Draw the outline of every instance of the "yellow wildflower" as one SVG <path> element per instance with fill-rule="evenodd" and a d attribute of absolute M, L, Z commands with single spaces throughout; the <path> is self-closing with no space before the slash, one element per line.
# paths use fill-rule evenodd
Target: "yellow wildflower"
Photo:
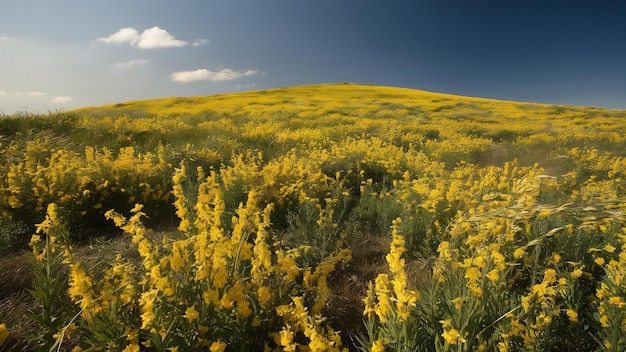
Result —
<path fill-rule="evenodd" d="M 7 339 L 9 335 L 9 331 L 6 326 L 6 324 L 0 324 L 0 346 L 2 346 Z"/>
<path fill-rule="evenodd" d="M 451 345 L 462 344 L 466 342 L 466 339 L 462 337 L 458 330 L 454 329 L 456 328 L 452 328 L 448 330 L 444 330 L 444 332 L 440 335 L 445 338 L 444 339 L 446 343 Z"/>
<path fill-rule="evenodd" d="M 609 298 L 609 302 L 614 305 L 618 307 L 618 308 L 622 308 L 624 306 L 624 302 L 620 299 L 622 298 L 618 296 L 613 296 Z"/>
<path fill-rule="evenodd" d="M 295 351 L 297 346 L 296 345 L 293 341 L 294 336 L 294 332 L 291 329 L 289 325 L 286 325 L 280 332 L 280 343 L 283 348 L 284 351 Z"/>
<path fill-rule="evenodd" d="M 139 345 L 133 343 L 128 345 L 121 351 L 124 352 L 139 352 L 140 350 L 140 349 Z"/>
<path fill-rule="evenodd" d="M 544 273 L 544 277 L 543 282 L 549 284 L 556 282 L 556 271 L 553 269 L 546 269 Z"/>
<path fill-rule="evenodd" d="M 524 310 L 525 314 L 526 313 L 530 310 L 530 301 L 531 297 L 529 296 L 522 296 L 521 299 L 522 306 Z"/>
<path fill-rule="evenodd" d="M 190 323 L 191 322 L 199 317 L 199 311 L 198 313 L 195 309 L 195 305 L 192 305 L 186 309 L 185 314 L 183 317 L 187 319 Z"/>
<path fill-rule="evenodd" d="M 456 310 L 460 310 L 462 306 L 462 305 L 465 301 L 465 298 L 463 297 L 458 297 L 454 299 L 450 302 L 454 303 L 455 308 Z"/>
<path fill-rule="evenodd" d="M 471 281 L 478 281 L 478 280 L 481 276 L 481 274 L 480 270 L 476 267 L 472 267 L 474 266 L 467 268 L 465 272 L 465 278 Z"/>
<path fill-rule="evenodd" d="M 385 350 L 385 348 L 382 339 L 377 339 L 379 340 L 374 341 L 373 346 L 372 344 L 371 352 L 384 352 Z"/>
<path fill-rule="evenodd" d="M 602 327 L 608 327 L 610 326 L 608 316 L 606 314 L 602 314 L 599 320 L 600 324 L 601 322 Z"/>
<path fill-rule="evenodd" d="M 468 287 L 470 290 L 475 296 L 480 297 L 482 296 L 482 288 L 475 284 L 471 285 L 468 286 Z"/>
<path fill-rule="evenodd" d="M 568 309 L 567 308 L 566 313 L 568 317 L 571 322 L 578 322 L 578 313 L 572 309 Z"/>
<path fill-rule="evenodd" d="M 223 352 L 227 346 L 227 344 L 223 342 L 219 341 L 218 341 L 211 343 L 210 350 L 212 352 Z"/>
<path fill-rule="evenodd" d="M 265 286 L 260 286 L 257 291 L 259 303 L 262 306 L 264 306 L 270 301 L 271 297 L 271 290 L 269 287 Z"/>
<path fill-rule="evenodd" d="M 497 269 L 494 269 L 492 270 L 486 274 L 486 276 L 491 282 L 495 282 L 499 280 L 499 273 Z"/>
<path fill-rule="evenodd" d="M 498 350 L 500 352 L 507 352 L 508 350 L 508 343 L 504 342 L 500 342 L 497 344 Z"/>
<path fill-rule="evenodd" d="M 217 305 L 218 305 L 220 301 L 219 294 L 216 290 L 208 289 L 207 291 L 203 292 L 202 296 L 203 300 L 206 304 L 210 304 L 211 303 Z"/>
<path fill-rule="evenodd" d="M 363 300 L 365 304 L 365 308 L 363 314 L 363 315 L 368 317 L 369 318 L 371 317 L 374 312 L 375 314 L 375 308 L 376 304 L 374 296 L 375 295 L 373 286 L 371 280 L 368 285 L 368 288 L 366 296 Z"/>

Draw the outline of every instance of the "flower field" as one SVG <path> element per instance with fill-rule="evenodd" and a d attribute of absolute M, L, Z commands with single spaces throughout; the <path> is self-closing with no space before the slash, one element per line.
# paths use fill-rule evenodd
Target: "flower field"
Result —
<path fill-rule="evenodd" d="M 0 349 L 6 350 L 123 351 L 284 351 L 625 351 L 626 340 L 626 111 L 488 100 L 388 87 L 334 83 L 201 97 L 174 98 L 129 102 L 44 115 L 0 116 L 0 254 L 9 259 L 26 248 L 32 280 L 28 294 L 11 287 L 0 273 Z M 121 240 L 128 246 L 125 250 L 89 251 L 94 242 Z M 16 308 L 23 301 L 30 304 L 27 314 Z"/>

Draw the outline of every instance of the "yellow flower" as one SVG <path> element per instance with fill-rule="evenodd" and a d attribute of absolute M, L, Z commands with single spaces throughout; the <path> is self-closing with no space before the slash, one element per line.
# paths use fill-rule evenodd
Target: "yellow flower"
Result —
<path fill-rule="evenodd" d="M 571 322 L 578 322 L 578 313 L 572 309 L 568 309 L 567 308 L 566 313 L 568 317 Z"/>
<path fill-rule="evenodd" d="M 482 288 L 475 284 L 471 285 L 468 286 L 468 287 L 473 294 L 478 297 L 481 297 L 482 295 Z"/>
<path fill-rule="evenodd" d="M 384 352 L 385 350 L 385 348 L 382 339 L 377 339 L 379 340 L 374 341 L 373 346 L 372 344 L 371 352 Z"/>
<path fill-rule="evenodd" d="M 462 306 L 462 305 L 465 301 L 465 298 L 463 297 L 458 297 L 454 299 L 450 302 L 454 303 L 455 307 L 456 310 L 460 310 Z"/>
<path fill-rule="evenodd" d="M 525 253 L 525 252 L 524 248 L 519 248 L 515 250 L 513 255 L 514 259 L 518 259 L 522 257 Z"/>
<path fill-rule="evenodd" d="M 391 303 L 389 295 L 390 292 L 389 287 L 388 276 L 385 274 L 379 274 L 375 281 L 375 290 L 378 302 L 375 312 L 379 318 L 382 323 L 387 322 L 387 317 L 391 309 Z"/>
<path fill-rule="evenodd" d="M 363 315 L 368 317 L 369 318 L 371 317 L 374 312 L 375 314 L 375 308 L 376 304 L 374 296 L 375 296 L 373 285 L 371 281 L 370 281 L 368 285 L 368 288 L 366 296 L 363 300 L 365 304 L 365 308 L 363 312 Z"/>
<path fill-rule="evenodd" d="M 6 324 L 0 324 L 0 346 L 2 346 L 8 337 L 9 335 L 9 331 L 6 326 Z"/>
<path fill-rule="evenodd" d="M 140 350 L 139 345 L 135 344 L 130 344 L 126 346 L 122 352 L 139 352 Z"/>
<path fill-rule="evenodd" d="M 168 351 L 173 352 L 178 352 L 179 347 L 177 346 L 175 347 L 171 347 L 167 348 Z"/>
<path fill-rule="evenodd" d="M 459 331 L 454 328 L 452 328 L 448 330 L 444 330 L 444 332 L 440 335 L 445 338 L 444 339 L 446 343 L 452 345 L 461 344 L 466 342 L 466 339 L 461 336 L 459 332 Z"/>
<path fill-rule="evenodd" d="M 573 279 L 580 278 L 578 277 L 582 276 L 583 272 L 581 269 L 575 269 L 572 273 L 572 275 L 571 275 Z"/>
<path fill-rule="evenodd" d="M 599 320 L 600 324 L 601 322 L 602 327 L 608 327 L 610 326 L 608 316 L 606 314 L 602 314 Z"/>
<path fill-rule="evenodd" d="M 522 306 L 524 310 L 525 314 L 526 313 L 530 310 L 530 296 L 522 296 L 521 299 Z"/>
<path fill-rule="evenodd" d="M 497 344 L 498 350 L 500 352 L 507 352 L 508 350 L 508 343 L 504 342 L 500 342 Z"/>
<path fill-rule="evenodd" d="M 227 344 L 223 342 L 219 341 L 218 341 L 211 343 L 210 350 L 212 352 L 223 352 L 227 346 Z"/>
<path fill-rule="evenodd" d="M 499 280 L 499 273 L 497 269 L 494 269 L 487 273 L 486 276 L 491 282 L 495 282 Z"/>
<path fill-rule="evenodd" d="M 610 253 L 613 253 L 614 252 L 616 248 L 611 245 L 612 244 L 608 244 L 603 248 L 606 252 Z"/>
<path fill-rule="evenodd" d="M 543 282 L 549 284 L 556 282 L 556 271 L 553 269 L 546 269 L 544 273 L 544 277 Z"/>
<path fill-rule="evenodd" d="M 237 311 L 240 316 L 244 318 L 247 318 L 253 313 L 248 302 L 244 300 L 241 300 L 237 302 Z"/>
<path fill-rule="evenodd" d="M 452 328 L 452 326 L 451 319 L 447 319 L 439 321 L 440 324 L 442 324 L 442 328 L 445 330 Z"/>
<path fill-rule="evenodd" d="M 621 297 L 617 296 L 613 296 L 609 298 L 609 302 L 614 305 L 618 307 L 618 308 L 622 308 L 624 306 L 624 302 L 622 302 Z"/>
<path fill-rule="evenodd" d="M 476 267 L 472 267 L 474 266 L 467 268 L 465 272 L 465 278 L 471 281 L 478 281 L 478 280 L 481 276 L 481 274 L 480 270 Z"/>
<path fill-rule="evenodd" d="M 595 259 L 594 262 L 599 265 L 602 266 L 605 264 L 605 259 L 601 257 L 599 257 Z"/>
<path fill-rule="evenodd" d="M 199 313 L 195 310 L 195 305 L 191 305 L 193 306 L 187 308 L 183 317 L 184 317 L 190 322 L 191 322 L 199 317 Z"/>
<path fill-rule="evenodd" d="M 293 343 L 294 333 L 291 329 L 289 325 L 286 325 L 280 332 L 280 343 L 283 348 L 284 351 L 295 351 L 296 349 L 296 345 L 297 344 Z"/>
<path fill-rule="evenodd" d="M 271 297 L 271 290 L 269 287 L 265 286 L 260 286 L 257 291 L 259 303 L 262 306 L 264 306 L 270 301 Z"/>

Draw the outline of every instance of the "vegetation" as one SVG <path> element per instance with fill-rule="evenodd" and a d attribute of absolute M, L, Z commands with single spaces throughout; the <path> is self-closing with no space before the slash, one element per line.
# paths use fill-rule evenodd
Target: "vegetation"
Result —
<path fill-rule="evenodd" d="M 387 87 L 340 84 L 306 86 L 223 95 L 130 102 L 45 115 L 19 114 L 0 118 L 0 266 L 0 351 L 26 349 L 148 351 L 221 350 L 500 351 L 543 351 L 572 350 L 623 351 L 626 347 L 626 212 L 626 111 L 495 101 Z M 17 254 L 27 248 L 28 259 Z"/>

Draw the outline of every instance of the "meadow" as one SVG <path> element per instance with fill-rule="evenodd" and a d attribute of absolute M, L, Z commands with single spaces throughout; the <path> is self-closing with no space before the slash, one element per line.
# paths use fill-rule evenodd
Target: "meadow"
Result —
<path fill-rule="evenodd" d="M 399 88 L 333 83 L 208 96 L 135 101 L 43 115 L 17 114 L 0 118 L 0 351 L 19 350 L 110 351 L 337 351 L 626 351 L 626 111 L 490 100 Z"/>

